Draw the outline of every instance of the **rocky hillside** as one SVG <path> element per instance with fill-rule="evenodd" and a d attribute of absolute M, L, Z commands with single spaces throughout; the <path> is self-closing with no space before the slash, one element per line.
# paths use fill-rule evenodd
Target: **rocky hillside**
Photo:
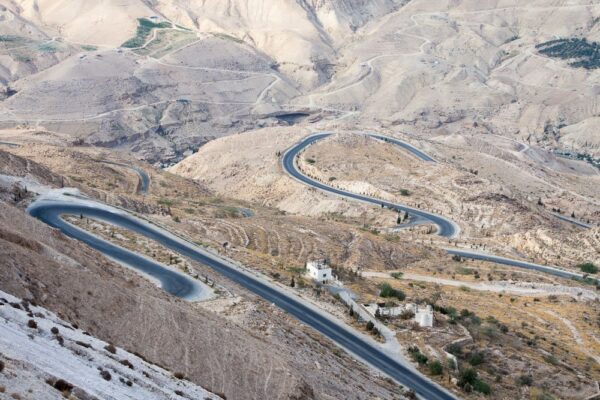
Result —
<path fill-rule="evenodd" d="M 582 68 L 591 62 L 550 56 L 539 45 L 560 37 L 574 44 L 598 41 L 600 5 L 587 1 L 572 3 L 545 0 L 474 3 L 470 1 L 440 2 L 392 0 L 362 1 L 335 0 L 306 1 L 232 0 L 227 1 L 127 0 L 123 2 L 0 0 L 3 23 L 0 27 L 0 101 L 0 130 L 17 128 L 65 133 L 78 143 L 125 149 L 156 165 L 172 165 L 216 137 L 289 123 L 321 122 L 321 127 L 364 128 L 384 127 L 412 131 L 431 136 L 450 133 L 490 133 L 513 137 L 545 148 L 598 156 L 598 141 L 592 133 L 598 111 L 597 92 L 600 70 Z M 296 121 L 284 118 L 289 114 L 311 118 Z M 21 140 L 40 140 L 29 135 Z"/>
<path fill-rule="evenodd" d="M 0 270 L 0 290 L 48 309 L 70 325 L 74 324 L 100 340 L 111 343 L 171 372 L 182 372 L 189 381 L 216 393 L 223 393 L 228 399 L 255 399 L 270 398 L 273 393 L 280 399 L 326 399 L 340 394 L 346 398 L 366 399 L 371 395 L 384 399 L 396 398 L 397 386 L 378 377 L 316 333 L 227 280 L 218 276 L 211 268 L 190 262 L 192 268 L 217 280 L 221 295 L 213 301 L 200 304 L 183 301 L 169 296 L 152 282 L 134 272 L 103 257 L 93 250 L 26 215 L 22 209 L 33 196 L 58 185 L 63 179 L 35 162 L 0 152 L 0 257 L 3 261 Z M 64 162 L 82 166 L 76 170 L 95 176 L 88 191 L 104 199 L 102 187 L 114 191 L 108 183 L 119 182 L 117 173 L 104 168 L 102 174 L 94 174 L 92 167 L 97 164 L 85 157 L 74 157 L 69 160 L 70 152 L 61 152 Z M 155 186 L 161 195 L 158 199 L 169 205 L 168 194 L 188 192 L 193 184 L 185 185 L 182 179 L 156 171 L 152 176 L 151 189 Z M 193 198 L 194 202 L 211 202 L 211 195 L 196 191 Z M 77 176 L 75 168 L 70 179 L 84 186 L 88 181 Z M 327 382 L 316 379 L 324 373 L 330 374 Z M 147 196 L 145 202 L 155 204 L 157 199 Z M 219 198 L 219 207 L 232 207 Z M 165 222 L 158 214 L 149 218 Z M 130 203 L 137 203 L 135 195 Z"/>
<path fill-rule="evenodd" d="M 0 391 L 15 399 L 19 396 L 40 399 L 61 399 L 71 396 L 75 398 L 128 399 L 170 399 L 174 398 L 203 399 L 219 399 L 222 398 L 192 383 L 180 372 L 173 373 L 146 361 L 142 358 L 94 337 L 44 308 L 0 291 L 0 318 L 4 319 L 0 327 Z"/>

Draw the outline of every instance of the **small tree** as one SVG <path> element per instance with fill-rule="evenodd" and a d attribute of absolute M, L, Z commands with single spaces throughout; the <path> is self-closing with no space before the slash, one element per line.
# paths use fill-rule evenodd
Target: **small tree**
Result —
<path fill-rule="evenodd" d="M 296 284 L 295 285 L 295 281 L 294 277 L 291 278 L 290 287 L 294 288 Z"/>
<path fill-rule="evenodd" d="M 379 319 L 381 316 L 380 310 L 379 307 L 376 309 L 375 316 L 375 317 Z"/>
<path fill-rule="evenodd" d="M 372 321 L 368 321 L 366 325 L 366 328 L 368 331 L 372 331 L 374 327 L 374 323 Z"/>
<path fill-rule="evenodd" d="M 352 306 L 350 306 L 349 313 L 350 316 L 354 316 L 354 311 Z"/>
<path fill-rule="evenodd" d="M 484 361 L 484 354 L 481 352 L 473 352 L 469 357 L 468 362 L 473 366 L 479 365 L 483 363 Z"/>

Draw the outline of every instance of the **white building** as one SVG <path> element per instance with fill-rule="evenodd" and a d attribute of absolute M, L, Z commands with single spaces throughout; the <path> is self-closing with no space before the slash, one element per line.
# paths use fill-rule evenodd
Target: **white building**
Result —
<path fill-rule="evenodd" d="M 397 317 L 401 315 L 405 312 L 410 312 L 414 314 L 414 321 L 421 327 L 433 327 L 433 309 L 431 305 L 419 306 L 413 303 L 408 303 L 394 307 L 381 307 L 377 304 L 365 304 L 364 307 L 370 314 L 375 316 L 378 309 L 380 317 Z"/>
<path fill-rule="evenodd" d="M 325 260 L 308 261 L 306 265 L 309 277 L 320 283 L 326 283 L 333 280 L 332 270 Z"/>
<path fill-rule="evenodd" d="M 428 305 L 424 307 L 417 307 L 415 314 L 415 320 L 419 325 L 421 327 L 433 327 L 433 309 L 431 305 Z"/>

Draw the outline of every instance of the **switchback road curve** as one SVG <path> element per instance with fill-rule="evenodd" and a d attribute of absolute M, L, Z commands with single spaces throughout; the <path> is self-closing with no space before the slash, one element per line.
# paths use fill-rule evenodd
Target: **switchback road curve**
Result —
<path fill-rule="evenodd" d="M 382 205 L 388 208 L 399 211 L 405 211 L 422 218 L 437 226 L 437 234 L 442 237 L 451 238 L 458 236 L 460 231 L 458 225 L 449 219 L 439 215 L 422 210 L 413 208 L 402 204 L 394 203 L 358 194 L 330 186 L 305 175 L 298 169 L 297 160 L 299 154 L 311 145 L 331 135 L 331 133 L 325 132 L 308 136 L 290 148 L 283 154 L 281 163 L 284 171 L 294 179 L 301 183 L 328 193 L 378 206 Z M 474 259 L 541 272 L 567 279 L 582 279 L 583 275 L 555 267 L 536 264 L 494 255 L 455 248 L 444 248 L 449 254 L 456 255 L 466 258 Z M 363 133 L 369 136 L 401 147 L 409 152 L 424 162 L 435 163 L 433 158 L 408 143 L 392 137 L 373 133 Z"/>
<path fill-rule="evenodd" d="M 410 367 L 387 355 L 371 340 L 359 335 L 327 314 L 306 304 L 305 300 L 276 286 L 257 276 L 253 275 L 228 261 L 195 245 L 175 236 L 160 228 L 120 210 L 90 200 L 80 201 L 76 199 L 55 200 L 46 200 L 42 198 L 31 205 L 27 210 L 31 215 L 60 230 L 67 235 L 83 242 L 100 251 L 110 258 L 137 263 L 139 259 L 132 261 L 129 257 L 135 256 L 135 253 L 124 250 L 75 227 L 61 219 L 63 215 L 83 216 L 98 219 L 135 232 L 155 241 L 179 254 L 209 267 L 218 273 L 281 308 L 302 322 L 320 332 L 356 357 L 389 376 L 403 385 L 414 390 L 422 399 L 433 400 L 452 400 L 454 396 Z M 154 276 L 167 286 L 166 290 L 177 296 L 190 295 L 195 289 L 191 287 L 192 279 L 167 268 L 155 272 Z M 153 271 L 143 270 L 149 274 Z"/>
<path fill-rule="evenodd" d="M 341 189 L 336 188 L 320 182 L 305 175 L 298 169 L 296 161 L 297 157 L 304 149 L 318 141 L 332 135 L 329 133 L 317 133 L 306 138 L 286 151 L 282 158 L 282 165 L 284 170 L 296 180 L 304 184 L 321 190 L 329 193 L 378 206 L 382 206 L 398 211 L 405 211 L 429 221 L 437 226 L 439 236 L 450 238 L 457 236 L 459 232 L 459 226 L 452 221 L 442 216 L 404 205 L 390 202 L 358 194 Z M 366 133 L 370 136 L 380 140 L 384 140 L 400 146 L 404 148 L 420 159 L 427 162 L 435 162 L 431 157 L 407 143 L 394 138 L 380 135 Z"/>

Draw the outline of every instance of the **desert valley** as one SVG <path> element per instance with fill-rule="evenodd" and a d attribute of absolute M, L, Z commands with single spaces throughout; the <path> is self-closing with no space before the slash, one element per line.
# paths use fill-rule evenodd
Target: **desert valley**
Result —
<path fill-rule="evenodd" d="M 600 399 L 600 3 L 592 0 L 294 0 L 0 0 L 0 399 L 473 399 Z"/>

